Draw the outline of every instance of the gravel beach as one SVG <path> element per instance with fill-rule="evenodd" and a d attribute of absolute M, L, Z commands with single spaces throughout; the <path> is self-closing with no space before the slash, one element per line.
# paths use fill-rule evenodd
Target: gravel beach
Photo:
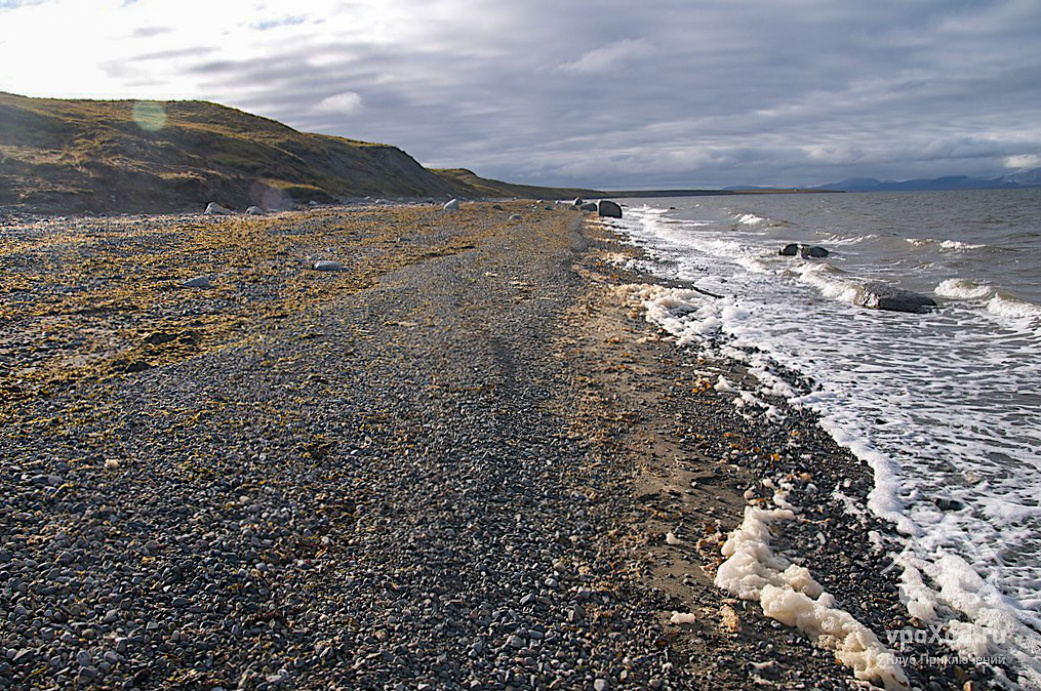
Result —
<path fill-rule="evenodd" d="M 563 205 L 527 202 L 470 203 L 451 213 L 431 204 L 333 207 L 254 218 L 192 216 L 8 219 L 0 229 L 0 457 L 0 689 L 632 689 L 865 688 L 833 654 L 712 585 L 722 543 L 751 501 L 766 505 L 780 481 L 801 513 L 775 536 L 774 550 L 806 566 L 843 607 L 879 636 L 917 626 L 899 600 L 897 573 L 867 535 L 893 532 L 862 509 L 873 480 L 869 470 L 832 441 L 805 411 L 787 411 L 781 423 L 736 407 L 712 382 L 746 376 L 736 363 L 701 360 L 647 323 L 631 288 L 650 279 L 621 271 L 612 257 L 628 252 L 606 228 Z M 951 650 L 925 640 L 901 652 L 912 688 L 988 689 L 988 671 L 934 661 Z M 674 625 L 673 612 L 695 615 Z"/>

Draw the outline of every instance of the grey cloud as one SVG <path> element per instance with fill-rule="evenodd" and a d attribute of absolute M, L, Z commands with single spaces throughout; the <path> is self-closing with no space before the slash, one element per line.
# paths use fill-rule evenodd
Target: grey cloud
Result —
<path fill-rule="evenodd" d="M 171 32 L 171 29 L 166 27 L 141 27 L 132 31 L 131 36 L 133 38 L 151 38 L 160 35 L 166 34 Z"/>
<path fill-rule="evenodd" d="M 1036 3 L 995 0 L 956 6 L 945 0 L 838 3 L 822 0 L 734 3 L 722 0 L 650 2 L 635 8 L 628 2 L 609 0 L 582 7 L 542 0 L 505 7 L 480 0 L 445 0 L 444 21 L 431 21 L 421 42 L 381 43 L 342 39 L 319 28 L 307 38 L 276 46 L 262 59 L 246 59 L 215 50 L 187 68 L 204 83 L 202 96 L 278 119 L 297 128 L 396 144 L 427 164 L 470 167 L 485 175 L 523 182 L 613 187 L 823 183 L 851 175 L 902 176 L 1000 173 L 1005 157 L 1041 151 L 1041 126 L 1034 124 L 1041 100 L 1036 84 L 1041 57 L 1031 46 L 1041 31 L 1041 7 Z M 342 114 L 315 111 L 322 99 L 349 91 L 361 95 L 364 109 Z M 141 55 L 151 61 L 179 56 Z M 317 66 L 311 57 L 321 53 L 325 59 Z"/>

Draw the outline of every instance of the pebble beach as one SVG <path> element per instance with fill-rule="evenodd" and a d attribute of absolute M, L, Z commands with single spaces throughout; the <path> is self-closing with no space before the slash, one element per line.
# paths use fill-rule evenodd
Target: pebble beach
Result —
<path fill-rule="evenodd" d="M 855 689 L 886 681 L 857 677 L 820 638 L 766 616 L 759 604 L 716 587 L 723 546 L 751 507 L 773 508 L 779 483 L 799 516 L 773 532 L 773 552 L 806 568 L 843 609 L 878 636 L 922 628 L 906 611 L 890 555 L 871 538 L 894 532 L 864 508 L 873 484 L 872 471 L 829 438 L 809 411 L 787 410 L 782 420 L 739 410 L 714 382 L 751 376 L 736 362 L 700 359 L 647 321 L 639 295 L 654 279 L 621 268 L 634 252 L 594 218 L 568 205 L 515 201 L 464 203 L 450 212 L 434 204 L 332 206 L 259 216 L 10 217 L 0 227 L 0 689 Z M 921 635 L 900 648 L 904 688 L 973 690 L 992 687 L 992 672 L 980 665 L 951 663 L 943 641 Z M 813 385 L 780 371 L 793 388 Z"/>

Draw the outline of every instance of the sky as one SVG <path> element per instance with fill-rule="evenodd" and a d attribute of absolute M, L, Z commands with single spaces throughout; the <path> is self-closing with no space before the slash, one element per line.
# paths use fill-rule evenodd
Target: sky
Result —
<path fill-rule="evenodd" d="M 483 176 L 523 183 L 617 189 L 720 187 L 740 185 L 810 186 L 857 176 L 898 179 L 960 174 L 993 177 L 1041 164 L 1041 0 L 517 0 L 0 0 L 0 90 L 31 96 L 146 100 L 205 99 L 278 120 L 293 128 L 397 145 L 428 167 L 468 167 Z"/>

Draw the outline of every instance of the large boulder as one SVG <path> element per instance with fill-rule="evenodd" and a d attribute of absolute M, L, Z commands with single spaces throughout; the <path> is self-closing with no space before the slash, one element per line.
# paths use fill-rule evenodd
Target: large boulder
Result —
<path fill-rule="evenodd" d="M 205 209 L 204 214 L 209 215 L 230 215 L 234 213 L 233 211 L 222 206 L 214 202 L 209 202 Z"/>
<path fill-rule="evenodd" d="M 830 252 L 825 248 L 818 246 L 808 246 L 804 245 L 800 247 L 800 256 L 803 258 L 825 258 L 829 256 Z"/>
<path fill-rule="evenodd" d="M 607 200 L 600 200 L 597 206 L 598 215 L 602 217 L 622 218 L 622 210 L 620 205 L 615 202 Z"/>
<path fill-rule="evenodd" d="M 818 246 L 801 245 L 796 243 L 788 243 L 777 253 L 781 256 L 785 256 L 789 257 L 800 256 L 805 259 L 814 258 L 824 258 L 829 256 L 830 252 L 825 248 Z"/>
<path fill-rule="evenodd" d="M 597 211 L 598 207 L 595 202 L 588 202 L 581 204 L 578 208 L 583 211 Z"/>
<path fill-rule="evenodd" d="M 865 285 L 859 290 L 854 300 L 855 304 L 862 307 L 881 310 L 911 313 L 924 313 L 938 304 L 929 296 L 878 282 L 873 282 Z"/>

